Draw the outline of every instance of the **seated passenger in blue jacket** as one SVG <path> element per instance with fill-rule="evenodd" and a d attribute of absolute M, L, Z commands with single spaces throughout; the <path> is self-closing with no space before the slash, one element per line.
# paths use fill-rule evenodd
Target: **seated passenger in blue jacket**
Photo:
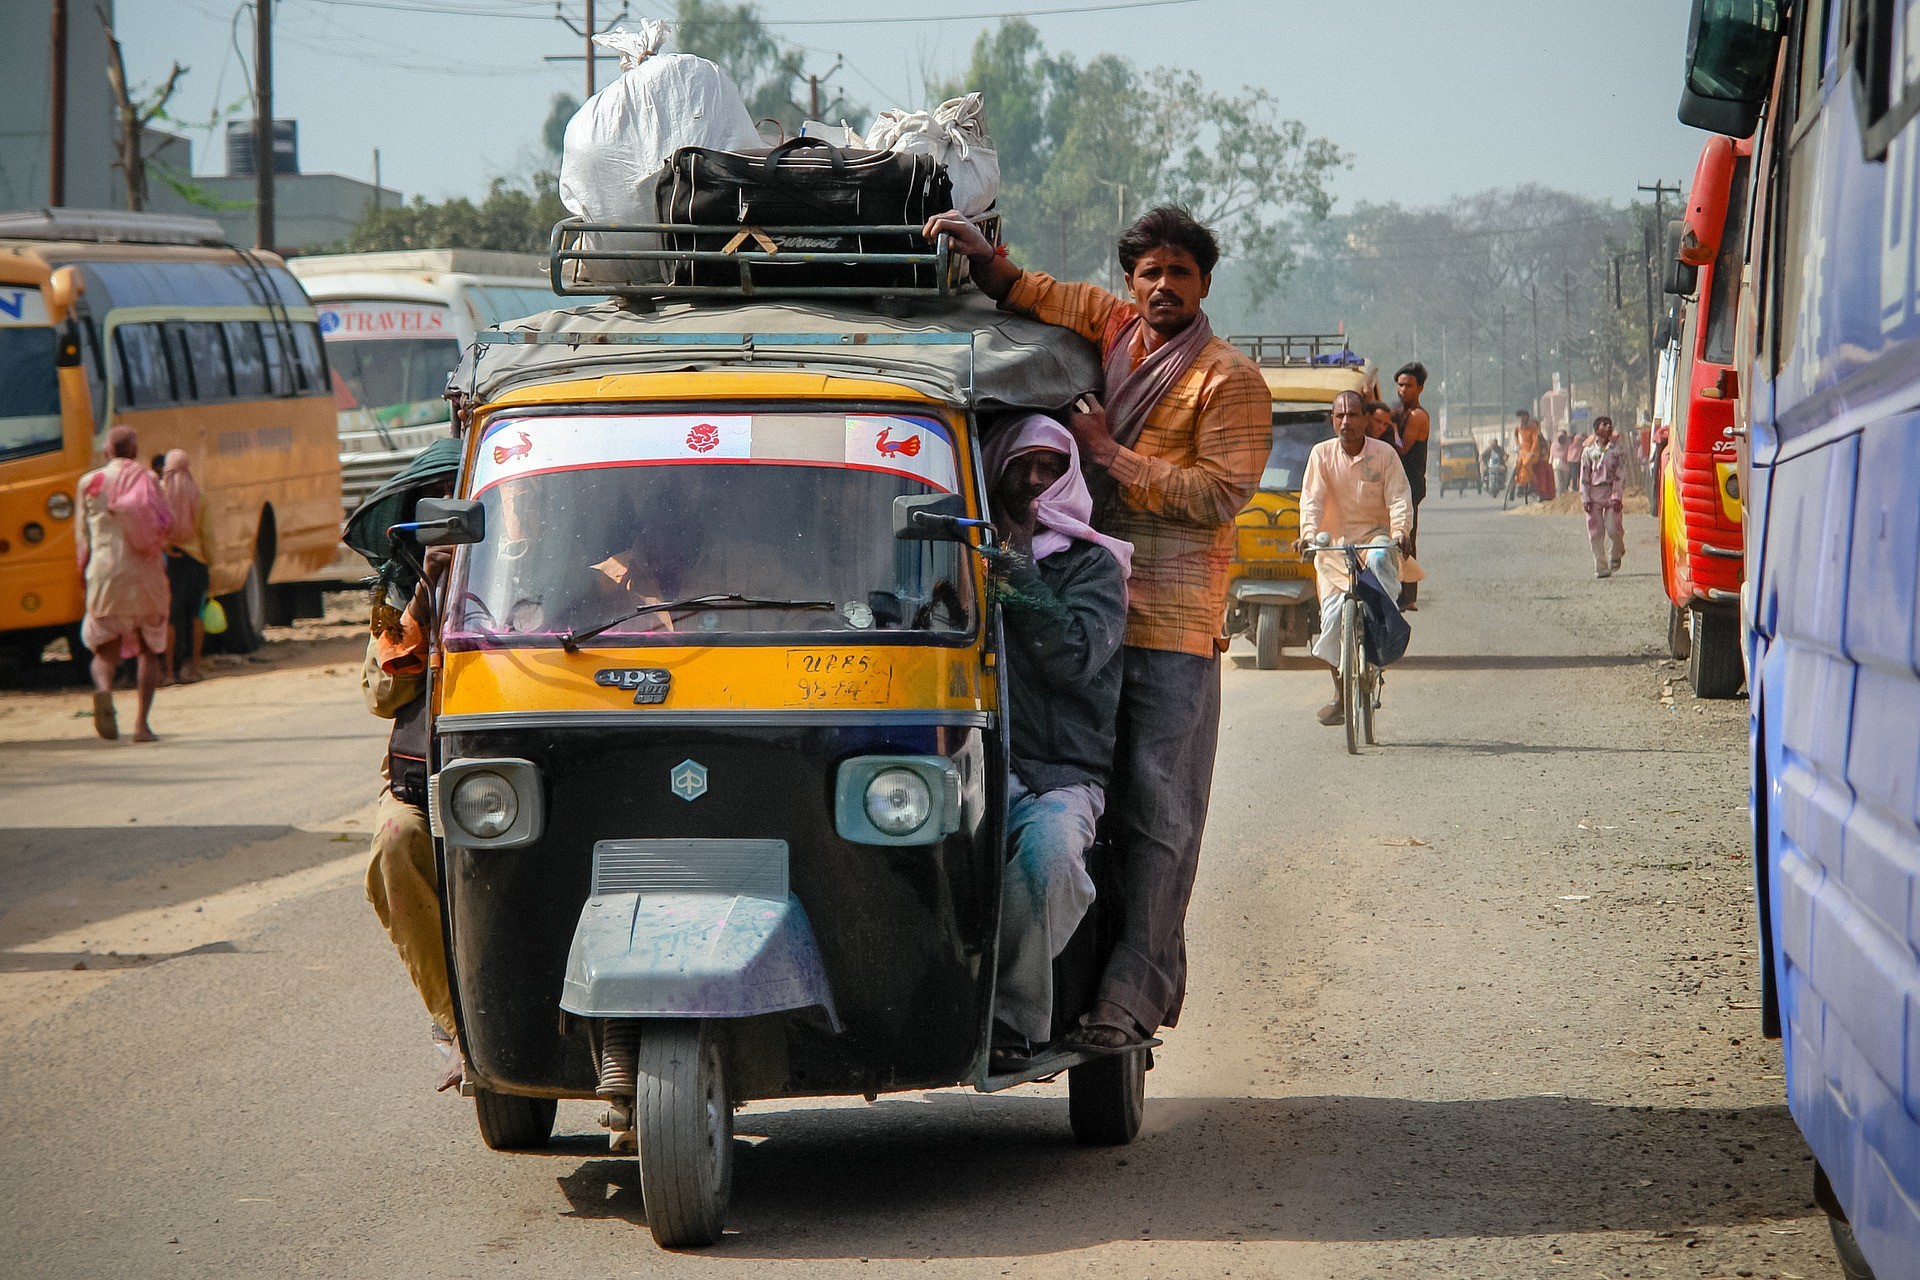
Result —
<path fill-rule="evenodd" d="M 1017 1070 L 1050 1035 L 1053 1007 L 1052 962 L 1071 938 L 1095 896 L 1086 861 L 1101 813 L 1114 750 L 1131 545 L 1091 529 L 1092 504 L 1071 432 L 1052 419 L 1034 415 L 1005 425 L 985 448 L 991 515 L 1008 554 L 1001 595 L 1007 647 L 1011 770 L 1008 786 L 1008 865 L 1004 876 L 993 1070 Z"/>

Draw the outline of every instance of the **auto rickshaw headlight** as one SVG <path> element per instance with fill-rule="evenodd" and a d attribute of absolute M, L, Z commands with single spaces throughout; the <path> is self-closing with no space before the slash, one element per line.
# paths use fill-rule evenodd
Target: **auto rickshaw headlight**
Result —
<path fill-rule="evenodd" d="M 465 832 L 482 839 L 495 839 L 510 830 L 518 814 L 519 802 L 511 784 L 497 773 L 475 772 L 460 780 L 452 794 L 452 811 L 456 822 Z"/>
<path fill-rule="evenodd" d="M 429 780 L 428 810 L 433 834 L 465 848 L 494 850 L 527 847 L 542 838 L 544 824 L 544 789 L 537 767 L 529 760 L 503 757 L 461 758 L 448 761 Z"/>
<path fill-rule="evenodd" d="M 864 802 L 867 815 L 877 829 L 889 836 L 902 837 L 910 835 L 926 825 L 932 810 L 932 793 L 925 780 L 917 773 L 904 768 L 890 768 L 879 773 L 868 783 Z"/>
<path fill-rule="evenodd" d="M 910 846 L 934 844 L 959 830 L 968 804 L 964 797 L 960 769 L 954 760 L 938 755 L 876 755 L 848 758 L 839 765 L 834 790 L 835 828 L 842 838 L 856 844 Z"/>

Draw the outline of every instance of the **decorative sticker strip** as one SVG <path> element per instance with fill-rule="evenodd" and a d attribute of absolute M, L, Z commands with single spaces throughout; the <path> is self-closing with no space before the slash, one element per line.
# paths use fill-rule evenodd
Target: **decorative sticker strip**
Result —
<path fill-rule="evenodd" d="M 849 466 L 882 471 L 917 479 L 948 493 L 958 490 L 954 451 L 948 440 L 927 421 L 886 416 L 850 415 L 846 421 L 845 461 Z"/>

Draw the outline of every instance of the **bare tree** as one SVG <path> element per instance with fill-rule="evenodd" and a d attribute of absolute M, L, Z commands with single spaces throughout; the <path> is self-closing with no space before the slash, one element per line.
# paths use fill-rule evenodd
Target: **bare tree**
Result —
<path fill-rule="evenodd" d="M 153 120 L 162 116 L 179 80 L 189 69 L 174 62 L 162 87 L 145 102 L 135 104 L 129 91 L 120 44 L 111 21 L 103 7 L 95 8 L 105 31 L 108 45 L 107 76 L 116 104 L 119 128 L 115 144 L 116 158 L 115 167 L 122 172 L 125 183 L 127 208 L 131 211 L 143 211 L 147 200 L 145 132 Z"/>

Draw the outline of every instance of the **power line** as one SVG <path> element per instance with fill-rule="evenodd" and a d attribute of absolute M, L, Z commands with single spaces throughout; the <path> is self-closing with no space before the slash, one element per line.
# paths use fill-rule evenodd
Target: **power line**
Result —
<path fill-rule="evenodd" d="M 982 21 L 1015 18 L 1031 18 L 1165 8 L 1205 3 L 1209 0 L 1112 0 L 1102 3 L 957 14 L 882 15 L 867 17 L 821 18 L 782 18 L 758 17 L 735 19 L 702 18 L 701 23 L 714 26 L 753 25 L 764 27 L 898 25 Z M 309 0 L 317 4 L 449 16 L 550 21 L 550 14 L 477 6 L 477 0 L 439 4 L 423 0 Z"/>

